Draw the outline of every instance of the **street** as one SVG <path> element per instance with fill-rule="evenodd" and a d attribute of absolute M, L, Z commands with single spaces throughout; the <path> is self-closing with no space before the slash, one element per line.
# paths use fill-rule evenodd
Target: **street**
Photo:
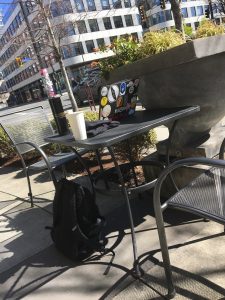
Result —
<path fill-rule="evenodd" d="M 12 112 L 16 112 L 20 110 L 32 108 L 39 105 L 43 107 L 48 115 L 52 114 L 51 113 L 51 109 L 49 104 L 48 99 L 40 101 L 25 104 L 17 105 L 19 106 L 8 107 L 0 109 L 0 117 L 3 116 Z M 64 110 L 67 110 L 72 108 L 70 100 L 68 99 L 68 95 L 65 91 L 61 97 L 62 103 Z M 89 109 L 89 106 L 88 102 L 87 102 L 84 107 L 83 107 L 79 109 L 84 110 Z M 96 109 L 98 109 L 97 106 Z"/>

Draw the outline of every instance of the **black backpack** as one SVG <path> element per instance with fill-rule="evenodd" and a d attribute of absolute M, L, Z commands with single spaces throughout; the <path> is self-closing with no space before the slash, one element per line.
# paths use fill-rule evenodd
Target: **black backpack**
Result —
<path fill-rule="evenodd" d="M 100 215 L 98 208 L 95 202 L 95 194 L 90 192 L 87 188 L 67 179 L 61 179 L 56 185 L 56 191 L 53 203 L 53 226 L 51 229 L 51 236 L 55 244 L 57 249 L 67 257 L 73 260 L 82 260 L 86 258 L 95 251 L 99 251 L 104 253 L 105 247 L 107 240 L 102 237 L 102 232 L 105 221 Z"/>

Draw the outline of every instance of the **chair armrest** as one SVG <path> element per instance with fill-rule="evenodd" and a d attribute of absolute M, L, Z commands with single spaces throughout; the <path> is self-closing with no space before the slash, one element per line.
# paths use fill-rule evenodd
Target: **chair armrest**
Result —
<path fill-rule="evenodd" d="M 225 139 L 224 139 L 221 145 L 219 153 L 219 159 L 224 159 L 225 145 Z"/>
<path fill-rule="evenodd" d="M 172 163 L 162 171 L 155 185 L 153 197 L 154 205 L 155 209 L 159 208 L 159 206 L 161 210 L 160 197 L 160 193 L 162 184 L 168 175 L 173 171 L 181 167 L 187 166 L 202 165 L 211 167 L 224 168 L 225 168 L 225 162 L 224 160 L 208 158 L 200 157 L 193 157 L 191 158 L 186 158 L 179 160 L 176 161 Z"/>
<path fill-rule="evenodd" d="M 15 148 L 18 145 L 26 144 L 29 145 L 35 149 L 43 158 L 45 162 L 50 173 L 50 175 L 55 185 L 56 181 L 56 179 L 50 162 L 44 151 L 36 144 L 32 142 L 26 141 L 28 142 L 22 142 L 14 144 Z"/>

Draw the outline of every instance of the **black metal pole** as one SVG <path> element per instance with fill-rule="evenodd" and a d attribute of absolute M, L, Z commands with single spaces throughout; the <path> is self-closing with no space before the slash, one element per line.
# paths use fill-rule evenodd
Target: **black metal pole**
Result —
<path fill-rule="evenodd" d="M 213 10 L 212 4 L 211 0 L 209 0 L 209 5 L 210 19 L 213 20 L 214 19 Z"/>

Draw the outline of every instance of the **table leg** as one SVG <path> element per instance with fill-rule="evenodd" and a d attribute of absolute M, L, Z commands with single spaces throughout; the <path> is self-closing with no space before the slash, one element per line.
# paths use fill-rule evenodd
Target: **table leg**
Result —
<path fill-rule="evenodd" d="M 137 178 L 135 170 L 134 165 L 132 154 L 131 146 L 129 140 L 127 141 L 128 149 L 128 154 L 131 167 L 134 178 L 135 185 L 137 188 L 138 184 Z"/>
<path fill-rule="evenodd" d="M 100 153 L 98 149 L 96 150 L 95 151 L 98 162 L 101 172 L 105 171 L 104 170 L 101 159 Z M 103 178 L 105 185 L 106 189 L 109 189 L 109 186 L 106 178 L 105 177 Z"/>
<path fill-rule="evenodd" d="M 132 240 L 133 254 L 134 260 L 133 267 L 134 265 L 135 276 L 140 277 L 141 277 L 141 273 L 140 268 L 138 263 L 137 250 L 137 245 L 136 241 L 134 225 L 132 213 L 131 209 L 128 195 L 124 180 L 119 166 L 118 164 L 115 156 L 112 147 L 108 147 L 108 149 L 113 161 L 118 174 L 118 177 L 122 187 L 122 191 L 124 195 L 126 202 L 128 213 L 128 215 L 130 220 L 131 234 Z"/>

